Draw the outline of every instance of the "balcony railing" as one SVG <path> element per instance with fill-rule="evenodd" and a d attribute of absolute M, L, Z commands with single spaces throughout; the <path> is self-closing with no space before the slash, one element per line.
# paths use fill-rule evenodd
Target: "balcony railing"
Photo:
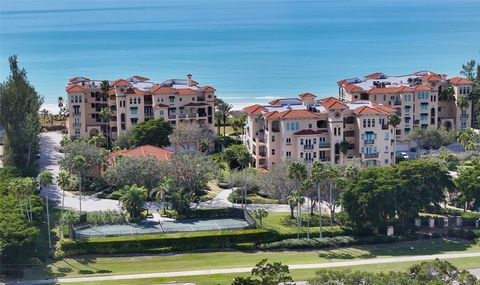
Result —
<path fill-rule="evenodd" d="M 272 130 L 271 128 L 272 132 L 278 132 L 281 130 L 278 128 L 273 128 L 272 126 Z"/>
<path fill-rule="evenodd" d="M 398 106 L 402 104 L 402 102 L 400 101 L 394 101 L 394 105 Z"/>
<path fill-rule="evenodd" d="M 326 142 L 320 142 L 319 144 L 319 148 L 330 148 L 330 144 Z"/>
<path fill-rule="evenodd" d="M 375 142 L 375 140 L 373 139 L 367 139 L 369 140 L 364 140 L 364 144 L 374 144 Z"/>
<path fill-rule="evenodd" d="M 266 157 L 266 152 L 259 152 L 259 156 L 262 157 Z"/>
<path fill-rule="evenodd" d="M 382 126 L 382 130 L 388 130 L 388 124 L 383 124 Z"/>
<path fill-rule="evenodd" d="M 314 145 L 313 144 L 307 145 L 308 144 L 304 145 L 304 149 L 308 149 L 306 150 L 310 149 L 313 149 L 314 147 Z"/>
<path fill-rule="evenodd" d="M 176 114 L 169 114 L 168 117 L 168 119 L 176 119 Z"/>
<path fill-rule="evenodd" d="M 379 156 L 379 154 L 377 153 L 372 153 L 370 154 L 364 154 L 365 159 L 378 158 Z"/>
<path fill-rule="evenodd" d="M 186 118 L 187 116 L 187 114 L 180 114 L 179 113 L 178 118 Z"/>
<path fill-rule="evenodd" d="M 73 114 L 74 116 L 77 115 L 81 115 L 81 112 L 74 112 Z"/>

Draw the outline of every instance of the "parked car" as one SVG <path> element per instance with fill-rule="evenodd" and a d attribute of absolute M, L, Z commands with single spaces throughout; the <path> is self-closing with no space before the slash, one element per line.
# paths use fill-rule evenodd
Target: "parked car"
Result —
<path fill-rule="evenodd" d="M 406 152 L 402 152 L 401 151 L 400 156 L 405 159 L 409 159 L 410 158 Z"/>

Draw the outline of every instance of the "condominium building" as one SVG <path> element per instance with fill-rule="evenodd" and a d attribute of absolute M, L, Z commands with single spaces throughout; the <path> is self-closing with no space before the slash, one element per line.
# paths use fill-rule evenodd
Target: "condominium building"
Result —
<path fill-rule="evenodd" d="M 398 113 L 402 120 L 396 129 L 396 137 L 399 142 L 408 142 L 408 134 L 415 128 L 439 127 L 448 129 L 461 130 L 471 127 L 472 106 L 469 95 L 472 90 L 473 82 L 459 77 L 449 78 L 444 74 L 439 74 L 429 71 L 420 71 L 411 74 L 396 76 L 389 76 L 380 72 L 367 75 L 362 79 L 356 78 L 351 78 L 338 81 L 339 97 L 343 102 L 354 102 L 360 100 L 367 100 L 390 106 Z M 467 98 L 469 104 L 468 108 L 460 108 L 456 103 L 461 96 Z M 452 96 L 445 96 L 445 90 L 453 90 Z"/>
<path fill-rule="evenodd" d="M 247 115 L 247 121 L 244 132 L 243 142 L 249 150 L 252 156 L 252 164 L 258 168 L 268 168 L 277 162 L 290 159 L 309 162 L 317 160 L 334 163 L 340 163 L 346 159 L 359 158 L 364 165 L 391 165 L 394 160 L 396 142 L 393 127 L 388 124 L 387 117 L 396 110 L 389 106 L 365 100 L 358 100 L 354 102 L 344 102 L 333 97 L 317 100 L 315 95 L 306 92 L 297 98 L 279 99 L 275 100 L 266 105 L 257 104 L 243 108 Z"/>
<path fill-rule="evenodd" d="M 186 122 L 205 125 L 214 129 L 214 88 L 209 86 L 200 86 L 189 73 L 186 79 L 171 79 L 160 83 L 156 83 L 147 78 L 139 76 L 133 76 L 127 79 L 120 79 L 108 82 L 110 87 L 108 93 L 102 92 L 102 80 L 93 80 L 83 77 L 77 77 L 70 79 L 66 88 L 69 103 L 68 134 L 72 137 L 83 137 L 95 135 L 101 133 L 114 140 L 122 133 L 139 123 L 153 119 L 163 119 L 173 125 L 183 122 Z M 109 121 L 103 122 L 100 111 L 108 105 L 113 113 Z"/>

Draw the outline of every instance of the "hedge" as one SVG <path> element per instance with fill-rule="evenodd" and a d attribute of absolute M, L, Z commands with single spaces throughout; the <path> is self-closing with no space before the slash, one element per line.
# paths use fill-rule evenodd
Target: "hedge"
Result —
<path fill-rule="evenodd" d="M 249 230 L 234 230 L 207 232 L 182 233 L 163 235 L 150 235 L 136 236 L 114 237 L 94 238 L 78 240 L 65 239 L 58 242 L 57 244 L 55 256 L 59 258 L 66 256 L 81 254 L 115 254 L 138 253 L 155 253 L 175 251 L 185 251 L 198 249 L 227 248 L 232 248 L 235 244 L 248 243 L 258 243 L 272 240 L 272 235 L 269 231 L 257 229 Z"/>
<path fill-rule="evenodd" d="M 396 237 L 392 237 L 381 235 L 376 236 L 361 237 L 347 236 L 343 236 L 329 237 L 306 239 L 305 238 L 299 239 L 288 239 L 267 243 L 260 244 L 257 248 L 265 250 L 278 249 L 316 249 L 337 246 L 347 246 L 361 244 L 369 244 L 388 243 L 397 241 L 400 238 Z"/>

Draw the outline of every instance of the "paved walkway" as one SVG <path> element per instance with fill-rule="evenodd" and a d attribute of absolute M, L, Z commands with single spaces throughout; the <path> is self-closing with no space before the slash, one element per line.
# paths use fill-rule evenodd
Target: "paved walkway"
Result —
<path fill-rule="evenodd" d="M 59 152 L 62 135 L 60 132 L 48 132 L 40 134 L 40 167 L 41 171 L 46 170 L 51 172 L 55 178 L 54 184 L 47 188 L 42 189 L 41 194 L 44 198 L 48 193 L 48 199 L 57 203 L 59 208 L 62 203 L 62 190 L 57 187 L 56 182 L 56 177 L 59 171 L 59 167 L 58 162 L 61 157 L 61 153 Z M 101 199 L 94 196 L 82 196 L 82 211 L 114 210 L 118 210 L 120 209 L 118 201 L 107 199 Z M 65 192 L 64 208 L 66 209 L 79 210 L 79 196 L 66 191 Z"/>
<path fill-rule="evenodd" d="M 241 267 L 237 268 L 214 269 L 168 272 L 135 274 L 100 276 L 66 278 L 50 279 L 11 282 L 10 285 L 28 285 L 39 284 L 64 283 L 100 281 L 117 280 L 125 280 L 149 278 L 174 277 L 219 274 L 244 273 L 252 271 L 252 267 Z M 381 258 L 361 260 L 334 262 L 307 264 L 297 264 L 289 265 L 289 270 L 302 269 L 316 269 L 329 268 L 366 265 L 404 262 L 417 262 L 436 259 L 450 259 L 476 257 L 480 257 L 480 253 L 453 253 L 451 254 L 423 255 L 415 256 L 398 257 L 388 258 Z"/>

